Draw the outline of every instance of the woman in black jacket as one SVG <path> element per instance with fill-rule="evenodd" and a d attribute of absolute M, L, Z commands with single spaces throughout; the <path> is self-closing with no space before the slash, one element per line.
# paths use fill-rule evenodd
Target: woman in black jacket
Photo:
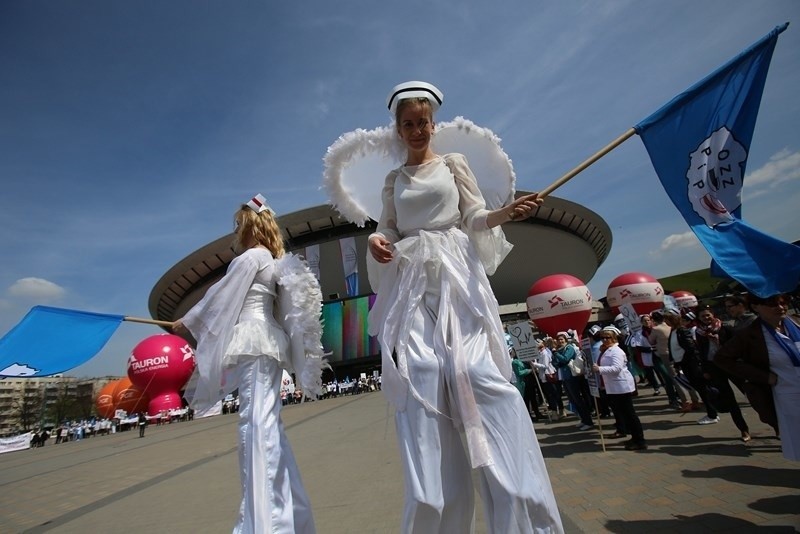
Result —
<path fill-rule="evenodd" d="M 665 323 L 671 327 L 669 339 L 669 355 L 680 375 L 675 378 L 684 385 L 693 389 L 697 392 L 705 406 L 707 414 L 696 423 L 703 425 L 719 423 L 718 412 L 709 398 L 709 385 L 703 374 L 701 358 L 692 331 L 689 327 L 694 318 L 693 314 L 682 318 L 678 310 L 665 310 Z"/>
<path fill-rule="evenodd" d="M 724 412 L 730 412 L 733 422 L 740 431 L 742 441 L 747 442 L 751 439 L 748 426 L 739 407 L 729 380 L 729 375 L 714 363 L 714 358 L 718 349 L 733 337 L 733 328 L 723 324 L 714 314 L 712 309 L 708 305 L 698 309 L 698 324 L 695 334 L 696 341 L 700 356 L 704 376 L 709 382 L 713 391 L 718 393 L 709 395 L 717 410 Z"/>

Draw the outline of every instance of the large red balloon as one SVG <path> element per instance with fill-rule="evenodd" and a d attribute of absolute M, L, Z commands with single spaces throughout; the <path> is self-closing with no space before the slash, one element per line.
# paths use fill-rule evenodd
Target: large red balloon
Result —
<path fill-rule="evenodd" d="M 146 411 L 149 399 L 145 391 L 134 385 L 129 378 L 125 377 L 116 382 L 113 397 L 115 410 L 123 410 L 130 414 Z"/>
<path fill-rule="evenodd" d="M 181 408 L 182 402 L 179 392 L 189 379 L 195 367 L 194 353 L 190 345 L 181 337 L 170 334 L 159 334 L 144 339 L 134 348 L 128 362 L 128 375 L 132 382 L 147 392 L 150 397 L 149 414 L 155 414 L 165 410 Z"/>
<path fill-rule="evenodd" d="M 694 308 L 698 306 L 698 301 L 696 296 L 689 292 L 681 290 L 682 291 L 675 291 L 669 295 L 674 298 L 680 309 L 681 308 Z"/>
<path fill-rule="evenodd" d="M 99 392 L 95 402 L 97 412 L 100 417 L 108 419 L 113 417 L 115 411 L 114 398 L 114 390 L 120 380 L 113 380 L 115 381 L 108 382 Z"/>
<path fill-rule="evenodd" d="M 591 294 L 584 282 L 573 276 L 565 274 L 558 274 L 543 277 L 531 286 L 527 299 L 527 307 L 529 316 L 540 330 L 554 337 L 558 332 L 573 329 L 579 333 L 583 331 L 591 315 L 592 307 L 592 299 Z"/>
<path fill-rule="evenodd" d="M 609 285 L 607 292 L 607 303 L 616 312 L 621 304 L 630 303 L 638 314 L 645 314 L 655 310 L 663 308 L 664 291 L 657 279 L 648 274 L 636 272 L 622 274 L 615 278 Z"/>

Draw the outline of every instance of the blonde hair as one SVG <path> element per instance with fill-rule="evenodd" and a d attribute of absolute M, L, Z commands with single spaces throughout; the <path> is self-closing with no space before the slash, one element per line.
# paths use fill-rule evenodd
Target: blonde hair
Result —
<path fill-rule="evenodd" d="M 434 112 L 431 103 L 427 98 L 421 97 L 417 97 L 413 98 L 401 99 L 397 104 L 395 112 L 395 117 L 396 127 L 400 129 L 400 118 L 405 108 L 412 104 L 417 105 L 426 109 L 432 122 L 433 120 Z"/>
<path fill-rule="evenodd" d="M 244 203 L 235 215 L 235 219 L 239 225 L 240 229 L 235 240 L 235 247 L 239 249 L 247 248 L 245 242 L 251 236 L 255 245 L 260 245 L 265 247 L 272 253 L 273 257 L 278 258 L 284 255 L 285 251 L 284 243 L 282 235 L 273 215 L 269 209 L 265 210 L 258 214 Z"/>

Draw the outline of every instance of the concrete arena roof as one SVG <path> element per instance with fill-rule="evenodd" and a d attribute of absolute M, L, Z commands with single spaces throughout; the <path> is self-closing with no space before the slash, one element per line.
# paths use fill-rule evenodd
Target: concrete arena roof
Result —
<path fill-rule="evenodd" d="M 609 253 L 612 242 L 611 230 L 599 215 L 579 204 L 555 197 L 549 196 L 530 218 L 523 221 L 508 223 L 503 226 L 507 240 L 516 246 L 490 280 L 498 302 L 502 305 L 525 301 L 529 287 L 543 276 L 559 273 L 570 274 L 588 283 Z M 366 274 L 367 237 L 376 227 L 371 220 L 361 229 L 344 219 L 329 205 L 320 205 L 280 216 L 277 221 L 283 232 L 287 250 L 302 253 L 306 246 L 320 244 L 320 278 L 323 294 L 331 300 L 346 294 L 343 269 L 337 240 L 344 237 L 355 237 L 359 254 L 360 294 L 369 294 L 371 290 Z M 172 321 L 181 317 L 204 295 L 207 288 L 221 278 L 235 255 L 231 246 L 234 236 L 231 232 L 187 256 L 167 271 L 155 285 L 149 297 L 149 309 L 152 317 L 159 320 Z M 526 195 L 525 191 L 518 191 L 517 196 Z"/>

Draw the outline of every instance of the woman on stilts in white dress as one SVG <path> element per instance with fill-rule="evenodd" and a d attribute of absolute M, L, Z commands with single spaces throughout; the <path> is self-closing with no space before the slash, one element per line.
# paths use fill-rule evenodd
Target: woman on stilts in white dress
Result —
<path fill-rule="evenodd" d="M 197 341 L 196 357 L 198 376 L 197 384 L 187 394 L 193 407 L 201 413 L 212 406 L 227 393 L 238 388 L 240 402 L 238 432 L 242 500 L 234 533 L 260 534 L 265 532 L 314 534 L 315 528 L 310 505 L 280 418 L 280 388 L 283 368 L 295 372 L 305 391 L 312 392 L 319 389 L 321 370 L 323 365 L 319 316 L 321 305 L 321 292 L 314 276 L 298 257 L 284 254 L 283 241 L 272 212 L 261 195 L 257 195 L 235 213 L 237 256 L 231 263 L 225 276 L 208 290 L 203 299 L 172 326 L 177 333 L 188 330 Z"/>
<path fill-rule="evenodd" d="M 465 533 L 474 531 L 474 493 L 471 470 L 477 468 L 489 531 L 498 534 L 564 531 L 538 442 L 523 400 L 509 380 L 511 371 L 496 301 L 487 278 L 511 249 L 499 228 L 502 223 L 526 218 L 540 202 L 536 194 L 524 196 L 499 209 L 488 210 L 465 157 L 456 153 L 436 155 L 429 145 L 435 133 L 433 115 L 442 102 L 442 92 L 425 82 L 407 82 L 394 88 L 387 105 L 395 115 L 397 132 L 408 151 L 405 164 L 387 175 L 382 193 L 383 209 L 376 232 L 369 237 L 369 251 L 375 262 L 370 267 L 381 282 L 372 285 L 378 296 L 369 317 L 370 333 L 378 336 L 382 353 L 382 389 L 396 409 L 396 427 L 405 476 L 405 501 L 402 523 L 402 533 Z"/>

